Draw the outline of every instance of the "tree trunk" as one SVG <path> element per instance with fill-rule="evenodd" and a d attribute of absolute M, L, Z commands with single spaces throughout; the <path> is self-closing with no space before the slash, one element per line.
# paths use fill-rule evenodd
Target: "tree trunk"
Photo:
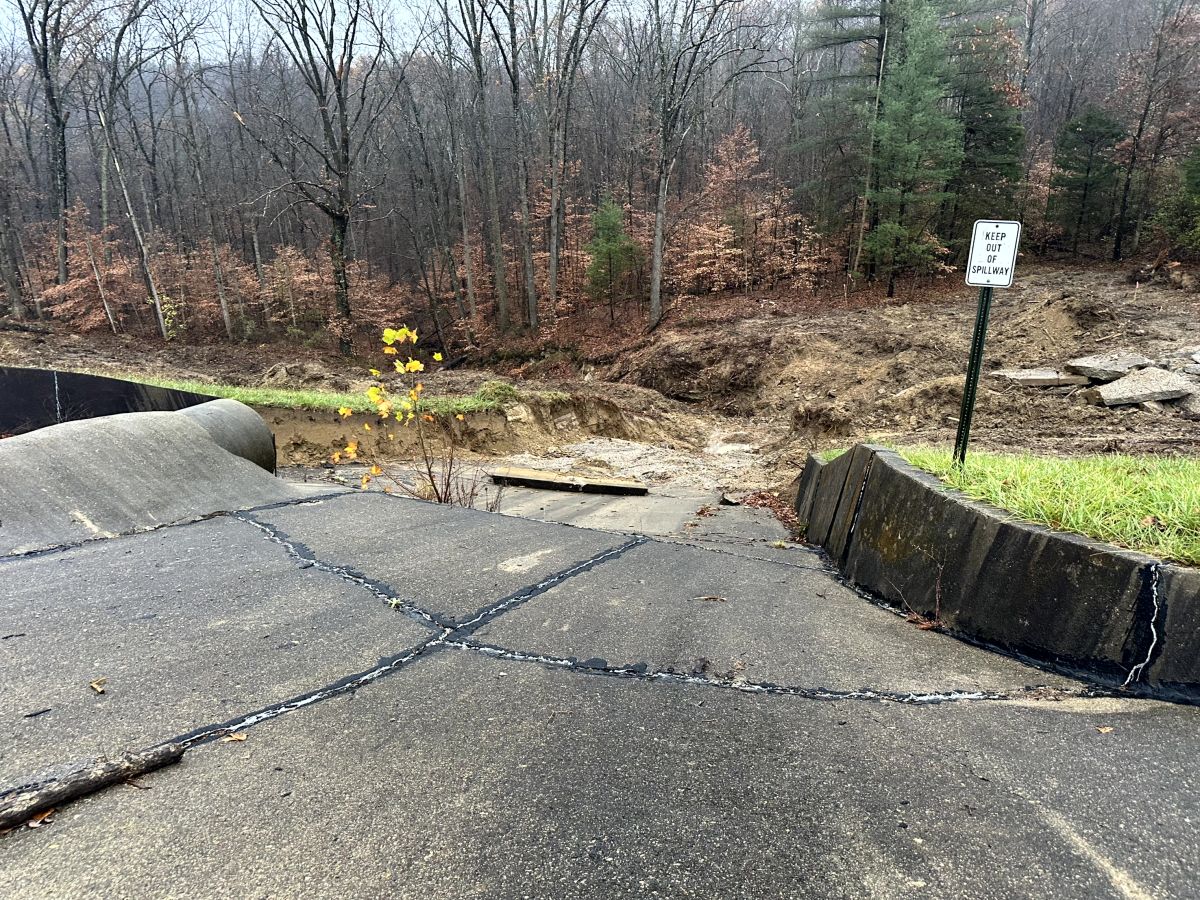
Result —
<path fill-rule="evenodd" d="M 657 170 L 657 188 L 651 266 L 649 327 L 654 330 L 661 322 L 664 315 L 661 286 L 663 274 L 663 262 L 665 238 L 665 227 L 670 169 L 666 156 L 666 146 L 661 146 L 660 150 Z"/>
<path fill-rule="evenodd" d="M 457 180 L 459 208 L 462 232 L 463 264 L 466 286 L 466 294 L 470 318 L 473 324 L 477 314 L 476 293 L 473 266 L 473 254 L 471 249 L 467 202 L 465 145 L 459 154 L 458 163 L 459 168 Z"/>
<path fill-rule="evenodd" d="M 353 349 L 353 341 L 348 277 L 346 266 L 346 247 L 350 221 L 348 212 L 330 215 L 331 224 L 330 257 L 335 289 L 335 303 L 334 330 L 338 339 L 339 351 L 346 356 L 352 355 Z"/>
<path fill-rule="evenodd" d="M 164 340 L 169 340 L 170 336 L 163 310 L 160 297 L 150 264 L 149 251 L 138 220 L 115 146 L 110 121 L 101 112 L 101 127 L 110 151 L 114 172 L 117 178 L 126 209 L 127 215 L 139 254 L 143 279 L 150 299 L 155 311 L 158 328 Z"/>
<path fill-rule="evenodd" d="M 52 139 L 54 149 L 55 209 L 57 217 L 56 252 L 57 264 L 57 283 L 63 285 L 68 279 L 67 230 L 67 219 L 69 204 L 68 166 L 67 157 L 66 122 L 59 113 L 52 113 L 54 133 Z"/>
<path fill-rule="evenodd" d="M 502 332 L 509 328 L 509 316 L 506 277 L 506 268 L 502 240 L 501 222 L 496 181 L 494 153 L 486 94 L 488 85 L 488 80 L 484 71 L 481 50 L 476 46 L 474 53 L 477 86 L 479 91 L 478 120 L 484 155 L 484 190 L 490 254 L 493 272 L 493 281 L 498 327 Z"/>
<path fill-rule="evenodd" d="M 201 154 L 196 135 L 188 87 L 184 85 L 181 91 L 182 106 L 184 111 L 187 145 L 191 159 L 194 179 L 201 204 L 204 208 L 211 258 L 211 263 L 223 324 L 228 338 L 233 341 L 234 333 L 227 295 L 224 273 L 219 254 L 216 221 L 203 173 Z M 183 69 L 182 60 L 177 58 L 176 65 L 179 70 Z"/>

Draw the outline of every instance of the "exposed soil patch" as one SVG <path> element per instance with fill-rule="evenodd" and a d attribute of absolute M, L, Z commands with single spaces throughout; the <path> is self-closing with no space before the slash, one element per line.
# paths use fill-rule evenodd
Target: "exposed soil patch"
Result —
<path fill-rule="evenodd" d="M 460 426 L 468 450 L 489 456 L 523 454 L 526 463 L 567 458 L 617 474 L 639 475 L 640 462 L 621 452 L 590 453 L 588 441 L 601 438 L 654 448 L 655 463 L 685 474 L 707 470 L 706 483 L 788 483 L 808 451 L 869 438 L 901 444 L 952 442 L 975 308 L 975 290 L 947 281 L 912 286 L 890 303 L 871 292 L 824 297 L 805 293 L 691 298 L 674 306 L 666 324 L 650 335 L 636 330 L 581 337 L 578 347 L 541 350 L 514 338 L 512 353 L 494 361 L 527 398 L 542 393 L 554 399 L 512 404 L 502 413 L 472 413 Z M 1128 349 L 1152 357 L 1200 342 L 1200 295 L 1168 283 L 1135 284 L 1123 268 L 1026 264 L 1016 288 L 996 293 L 984 370 L 1060 366 L 1072 357 Z M 0 331 L 0 364 L 219 380 L 234 384 L 356 391 L 364 388 L 363 372 L 372 363 L 292 345 L 158 345 L 100 334 L 82 338 L 52 329 Z M 1157 413 L 1137 407 L 1105 408 L 1086 405 L 1075 388 L 1023 388 L 986 376 L 979 394 L 972 441 L 979 447 L 1060 452 L 1200 452 L 1200 426 L 1172 409 Z M 270 409 L 263 412 L 276 428 L 282 464 L 313 465 L 353 436 L 362 439 L 363 418 Z M 468 395 L 496 376 L 495 370 L 462 368 L 431 373 L 425 381 L 430 393 Z M 711 447 L 723 444 L 745 445 L 735 465 Z M 411 452 L 411 443 L 399 439 L 393 453 Z"/>

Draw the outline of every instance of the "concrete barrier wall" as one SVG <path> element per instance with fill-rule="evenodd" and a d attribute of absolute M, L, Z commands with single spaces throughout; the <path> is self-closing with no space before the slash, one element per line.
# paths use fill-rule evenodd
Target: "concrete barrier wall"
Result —
<path fill-rule="evenodd" d="M 224 398 L 189 410 L 122 414 L 64 423 L 0 440 L 0 555 L 29 552 L 94 538 L 127 533 L 217 512 L 295 499 L 305 491 L 269 474 L 274 461 L 273 439 L 269 428 L 251 408 Z"/>
<path fill-rule="evenodd" d="M 823 546 L 847 578 L 899 608 L 938 622 L 951 632 L 1114 684 L 1131 683 L 1171 695 L 1200 696 L 1200 570 L 1168 564 L 1149 556 L 1022 522 L 1006 512 L 968 499 L 884 448 L 859 445 L 829 463 L 810 458 L 797 491 L 797 512 L 811 542 Z"/>
<path fill-rule="evenodd" d="M 206 402 L 213 398 L 194 393 L 165 388 L 114 378 L 78 373 L 0 366 L 0 434 L 18 434 L 39 428 L 64 422 L 122 413 L 148 411 L 175 411 Z"/>

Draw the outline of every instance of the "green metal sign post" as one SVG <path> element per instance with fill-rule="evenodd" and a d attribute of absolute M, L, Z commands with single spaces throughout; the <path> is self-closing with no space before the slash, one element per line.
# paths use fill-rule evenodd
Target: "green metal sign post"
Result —
<path fill-rule="evenodd" d="M 1021 227 L 1019 221 L 977 220 L 974 225 L 966 275 L 966 284 L 980 287 L 977 312 L 971 344 L 954 449 L 954 463 L 962 466 L 965 462 L 973 415 L 982 368 L 983 353 L 995 287 L 1011 287 L 1019 243 Z"/>
<path fill-rule="evenodd" d="M 980 291 L 977 311 L 961 405 L 954 451 L 954 463 L 960 465 L 965 462 L 967 447 L 982 366 L 984 346 L 993 296 L 993 287 L 982 287 Z"/>

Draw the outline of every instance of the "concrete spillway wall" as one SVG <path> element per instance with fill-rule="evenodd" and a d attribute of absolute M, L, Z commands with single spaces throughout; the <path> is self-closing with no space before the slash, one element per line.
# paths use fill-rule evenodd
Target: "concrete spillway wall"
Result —
<path fill-rule="evenodd" d="M 66 422 L 0 440 L 0 556 L 30 552 L 86 540 L 139 531 L 208 514 L 297 498 L 298 488 L 272 476 L 275 456 L 272 433 L 255 411 L 236 401 L 223 399 L 181 410 L 133 413 Z"/>
<path fill-rule="evenodd" d="M 1173 565 L 1143 554 L 1019 521 L 1009 513 L 969 499 L 884 448 L 860 444 L 829 463 L 810 456 L 799 483 L 796 506 L 810 542 L 822 546 L 849 580 L 897 607 L 938 624 L 953 633 L 1111 684 L 1152 689 L 1156 694 L 1200 698 L 1200 569 Z"/>
<path fill-rule="evenodd" d="M 130 412 L 179 410 L 210 401 L 213 397 L 108 377 L 79 373 L 0 366 L 0 434 L 17 434 L 64 422 Z"/>

